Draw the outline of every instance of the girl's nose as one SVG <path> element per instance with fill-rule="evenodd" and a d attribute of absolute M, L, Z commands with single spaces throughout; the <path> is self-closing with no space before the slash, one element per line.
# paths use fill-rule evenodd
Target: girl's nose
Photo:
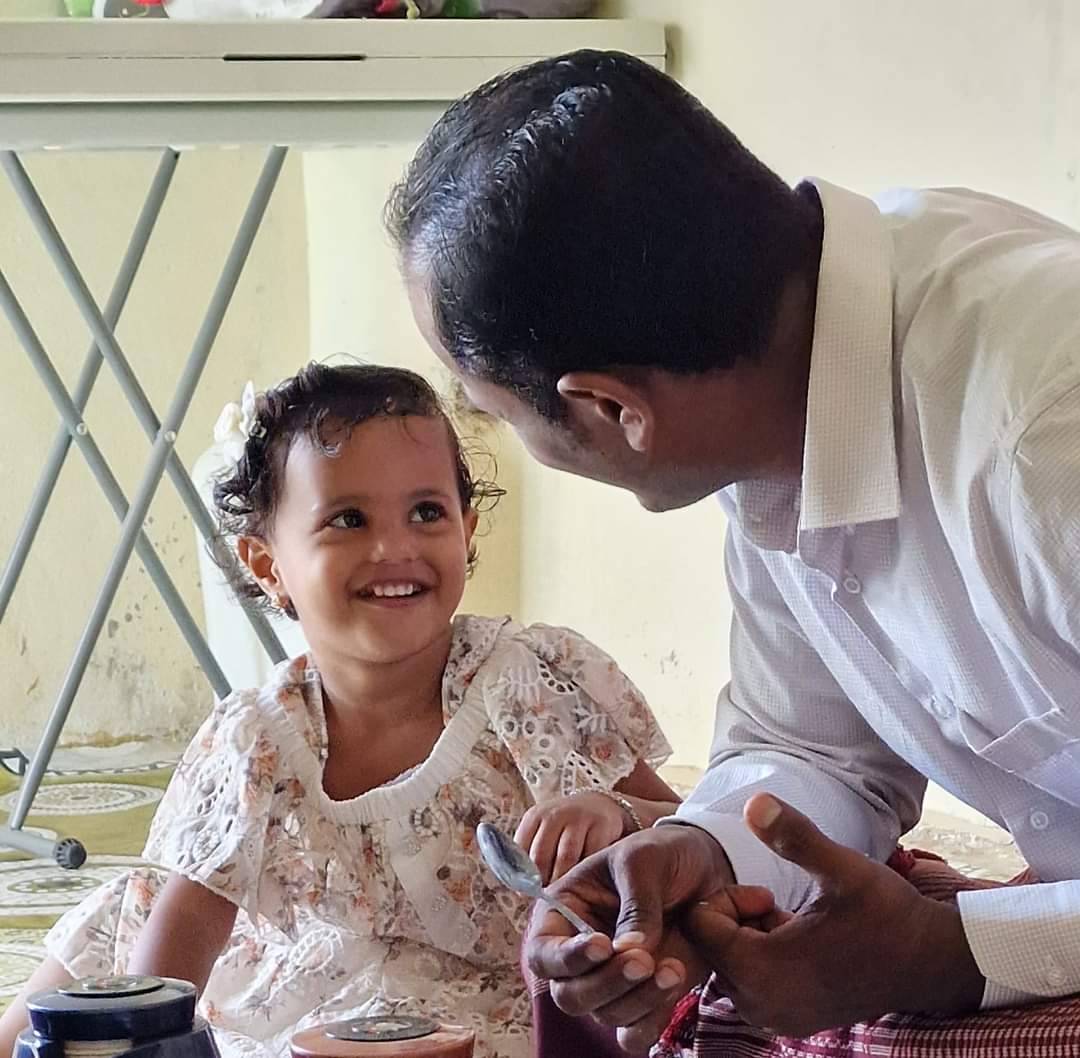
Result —
<path fill-rule="evenodd" d="M 410 533 L 406 527 L 399 528 L 395 527 L 378 531 L 373 535 L 372 546 L 372 560 L 379 562 L 397 562 L 415 559 L 418 555 L 418 549 L 414 534 Z"/>

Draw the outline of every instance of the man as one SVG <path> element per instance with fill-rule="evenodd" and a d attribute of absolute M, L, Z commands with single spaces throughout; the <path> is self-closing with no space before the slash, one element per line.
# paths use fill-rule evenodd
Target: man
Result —
<path fill-rule="evenodd" d="M 632 490 L 649 510 L 673 510 L 716 492 L 730 521 L 726 559 L 733 609 L 731 682 L 720 694 L 710 769 L 675 821 L 632 836 L 573 870 L 556 888 L 606 934 L 574 938 L 556 915 L 537 918 L 526 956 L 564 1010 L 616 1025 L 627 1049 L 646 1047 L 662 1029 L 676 999 L 708 969 L 746 1021 L 795 1036 L 900 1010 L 953 1015 L 1080 993 L 1080 406 L 1080 234 L 1018 206 L 968 191 L 898 191 L 873 201 L 819 181 L 788 188 L 671 79 L 629 56 L 583 51 L 507 74 L 453 105 L 428 137 L 387 207 L 419 328 L 477 406 L 507 421 L 542 463 Z M 917 819 L 927 777 L 1009 828 L 1042 884 L 962 894 L 945 903 L 922 895 L 882 863 Z"/>

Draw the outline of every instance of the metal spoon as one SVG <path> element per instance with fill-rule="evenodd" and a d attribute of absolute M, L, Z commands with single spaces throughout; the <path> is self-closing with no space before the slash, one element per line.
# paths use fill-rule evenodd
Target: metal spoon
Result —
<path fill-rule="evenodd" d="M 492 824 L 482 822 L 477 825 L 476 833 L 481 854 L 485 862 L 499 881 L 512 890 L 535 899 L 542 900 L 559 913 L 580 933 L 593 933 L 597 931 L 562 902 L 547 892 L 541 883 L 541 877 L 538 867 L 524 850 Z"/>

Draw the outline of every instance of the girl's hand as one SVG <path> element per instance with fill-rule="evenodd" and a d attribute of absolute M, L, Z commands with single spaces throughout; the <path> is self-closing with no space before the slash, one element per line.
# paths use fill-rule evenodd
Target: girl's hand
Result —
<path fill-rule="evenodd" d="M 515 833 L 515 841 L 528 852 L 538 866 L 544 886 L 560 878 L 584 858 L 609 846 L 624 835 L 629 821 L 623 809 L 607 795 L 591 791 L 583 791 L 572 795 L 540 802 L 526 811 Z"/>

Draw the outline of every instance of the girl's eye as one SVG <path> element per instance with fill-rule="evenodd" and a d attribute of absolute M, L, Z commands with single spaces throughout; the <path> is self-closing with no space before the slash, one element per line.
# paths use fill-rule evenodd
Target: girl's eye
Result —
<path fill-rule="evenodd" d="M 348 509 L 341 512 L 333 518 L 327 523 L 330 527 L 349 529 L 355 529 L 360 528 L 365 524 L 363 513 L 356 509 Z"/>
<path fill-rule="evenodd" d="M 446 513 L 442 505 L 437 503 L 428 501 L 416 505 L 411 513 L 410 518 L 410 522 L 429 523 L 433 523 L 445 517 Z"/>

